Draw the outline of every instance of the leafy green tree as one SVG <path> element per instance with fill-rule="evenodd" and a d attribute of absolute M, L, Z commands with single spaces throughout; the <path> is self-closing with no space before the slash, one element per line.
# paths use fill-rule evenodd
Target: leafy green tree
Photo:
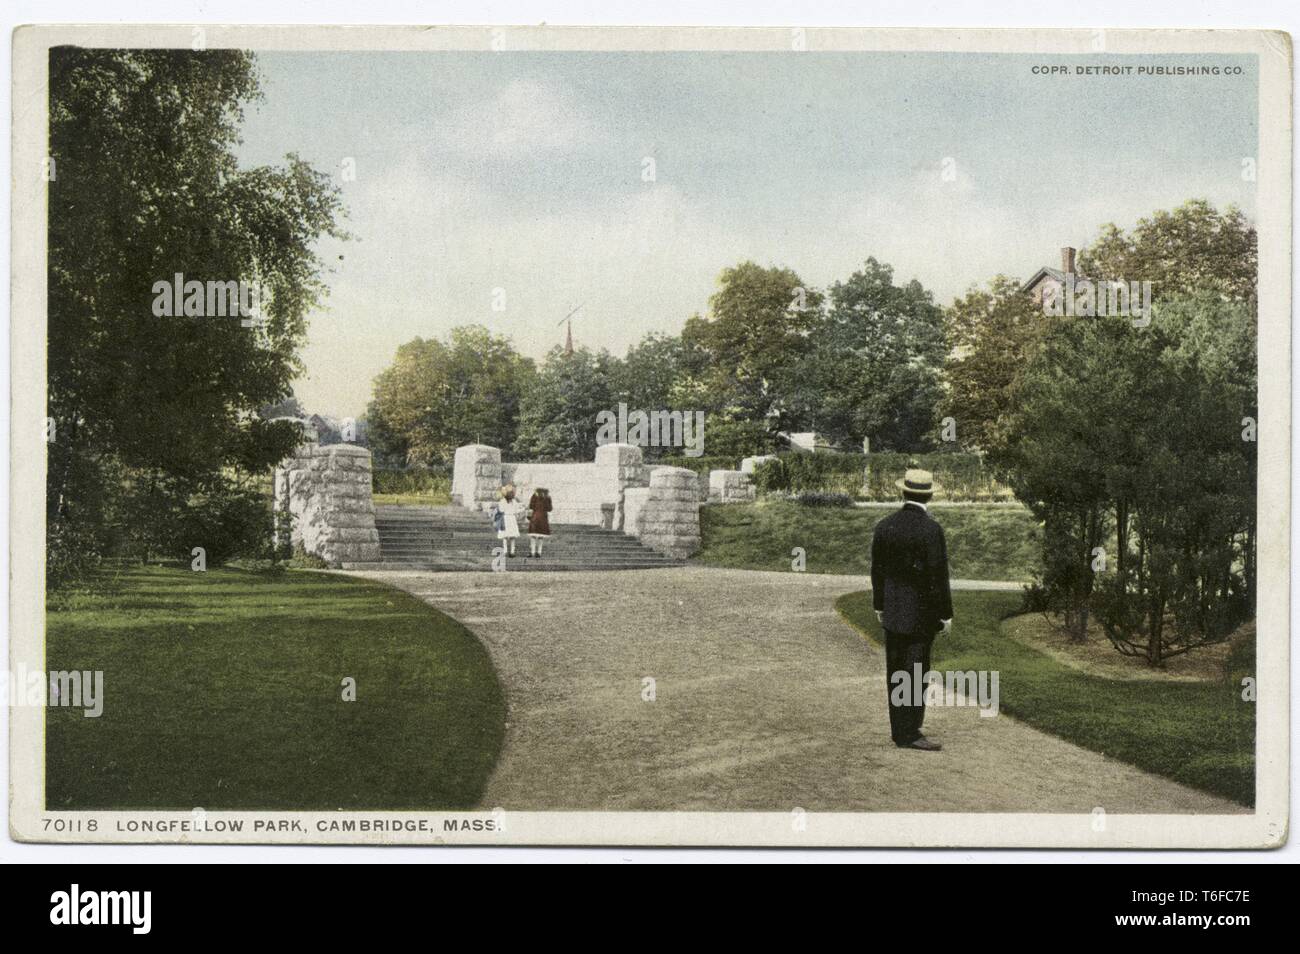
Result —
<path fill-rule="evenodd" d="M 373 398 L 367 412 L 369 438 L 380 459 L 401 465 L 422 466 L 450 461 L 457 447 L 471 442 L 507 448 L 514 442 L 521 400 L 534 374 L 532 361 L 519 355 L 507 338 L 495 336 L 480 325 L 453 328 L 447 342 L 417 338 L 399 347 L 392 365 L 376 378 Z"/>
<path fill-rule="evenodd" d="M 998 420 L 1006 439 L 991 452 L 992 463 L 1011 473 L 1011 487 L 1043 524 L 1043 570 L 1039 598 L 1062 617 L 1070 637 L 1081 642 L 1087 637 L 1092 596 L 1103 554 L 1112 501 L 1106 484 L 1120 469 L 1133 463 L 1133 427 L 1152 406 L 1141 403 L 1153 396 L 1141 390 L 1145 379 L 1135 373 L 1134 347 L 1146 339 L 1134 339 L 1129 321 L 1058 320 L 1049 324 L 1041 348 L 1034 352 L 1012 392 L 1014 399 Z M 1126 554 L 1111 549 L 1111 558 L 1123 565 Z"/>
<path fill-rule="evenodd" d="M 623 360 L 610 362 L 611 384 L 615 399 L 626 402 L 629 408 L 645 410 L 670 410 L 676 407 L 677 385 L 685 370 L 686 347 L 680 336 L 654 333 L 646 335 L 637 345 L 631 347 Z"/>
<path fill-rule="evenodd" d="M 1094 281 L 1152 282 L 1154 302 L 1170 301 L 1186 295 L 1209 292 L 1256 307 L 1257 240 L 1254 227 L 1235 206 L 1220 212 L 1203 200 L 1190 200 L 1172 211 L 1158 210 L 1127 233 L 1112 224 L 1104 227 L 1099 239 L 1079 254 L 1078 271 Z M 1007 443 L 1003 416 L 1012 409 L 1017 378 L 1030 359 L 1050 322 L 1013 280 L 999 276 L 985 289 L 973 289 L 946 311 L 948 345 L 951 349 L 946 369 L 948 392 L 940 413 L 955 418 L 961 444 L 995 452 Z"/>
<path fill-rule="evenodd" d="M 863 438 L 871 438 L 873 450 L 920 451 L 935 441 L 936 408 L 941 396 L 940 374 L 946 355 L 943 313 L 931 296 L 916 280 L 901 286 L 894 284 L 892 268 L 871 258 L 846 281 L 831 286 L 828 319 L 814 330 L 811 350 L 781 381 L 781 393 L 791 418 L 849 447 L 861 446 Z"/>
<path fill-rule="evenodd" d="M 552 349 L 522 398 L 514 450 L 520 458 L 556 461 L 589 461 L 594 458 L 599 427 L 597 416 L 601 411 L 614 409 L 617 403 L 611 385 L 613 359 L 605 352 L 594 353 L 584 347 L 567 354 L 558 346 Z"/>
<path fill-rule="evenodd" d="M 994 452 L 1006 444 L 1005 429 L 1000 420 L 1012 407 L 1012 396 L 1016 382 L 1045 327 L 1045 316 L 1028 295 L 1021 293 L 1019 283 L 1004 276 L 996 276 L 986 289 L 974 287 L 945 311 L 946 337 L 950 352 L 944 369 L 948 392 L 940 403 L 940 417 L 953 417 L 959 444 L 964 447 Z"/>
<path fill-rule="evenodd" d="M 688 353 L 694 360 L 689 378 L 678 387 L 685 398 L 694 400 L 697 409 L 718 412 L 727 420 L 764 421 L 770 417 L 778 420 L 782 409 L 776 384 L 789 376 L 789 371 L 810 349 L 809 336 L 822 320 L 823 295 L 806 286 L 792 269 L 776 267 L 765 268 L 748 261 L 722 271 L 717 292 L 711 297 L 709 319 L 694 316 L 686 323 L 681 336 Z"/>
<path fill-rule="evenodd" d="M 1111 224 L 1104 226 L 1099 238 L 1079 254 L 1078 271 L 1095 280 L 1152 281 L 1153 293 L 1157 300 L 1212 290 L 1239 301 L 1249 302 L 1255 299 L 1257 267 L 1257 231 L 1241 211 L 1233 205 L 1220 212 L 1206 200 L 1193 199 L 1171 211 L 1161 210 L 1142 220 L 1128 233 Z"/>
<path fill-rule="evenodd" d="M 50 51 L 49 149 L 56 173 L 48 187 L 48 404 L 56 435 L 48 447 L 47 514 L 47 579 L 52 583 L 88 569 L 113 543 L 132 494 L 151 502 L 154 520 L 220 499 L 281 459 L 300 439 L 294 424 L 266 422 L 256 410 L 284 399 L 297 372 L 307 316 L 324 292 L 315 244 L 320 235 L 343 236 L 336 224 L 341 205 L 327 178 L 291 154 L 282 167 L 239 168 L 234 152 L 244 105 L 260 95 L 254 59 L 243 51 L 114 50 L 65 47 Z M 262 288 L 262 322 L 247 326 L 237 317 L 157 317 L 155 284 L 181 273 L 186 281 L 245 282 Z M 140 524 L 127 524 L 127 533 L 143 534 Z M 181 542 L 218 549 L 209 540 Z"/>
<path fill-rule="evenodd" d="M 281 401 L 266 405 L 258 409 L 258 416 L 265 420 L 272 420 L 279 417 L 290 417 L 304 419 L 309 415 L 295 395 L 290 394 Z"/>
<path fill-rule="evenodd" d="M 1167 658 L 1222 639 L 1254 610 L 1255 444 L 1243 438 L 1243 418 L 1253 412 L 1256 374 L 1255 329 L 1248 304 L 1227 301 L 1213 289 L 1158 303 L 1151 325 L 1140 329 L 1124 317 L 1054 320 L 1016 390 L 1016 410 L 1005 418 L 1009 439 L 1000 459 L 1009 467 L 1017 494 L 1045 523 L 1048 604 L 1063 611 L 1082 636 L 1091 607 L 1117 650 L 1159 665 Z M 1096 564 L 1095 547 L 1105 550 L 1104 570 Z"/>

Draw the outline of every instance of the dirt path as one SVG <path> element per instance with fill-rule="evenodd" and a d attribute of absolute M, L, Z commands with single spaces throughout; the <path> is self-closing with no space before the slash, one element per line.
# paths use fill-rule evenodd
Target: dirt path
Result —
<path fill-rule="evenodd" d="M 883 653 L 839 618 L 832 605 L 836 596 L 865 586 L 857 577 L 683 567 L 659 570 L 530 574 L 357 572 L 404 589 L 463 622 L 487 644 L 508 697 L 508 737 L 482 806 L 517 810 L 762 810 L 1076 812 L 1241 813 L 1241 808 L 1036 731 L 1005 716 L 982 719 L 974 708 L 929 708 L 925 733 L 945 743 L 940 754 L 897 749 L 889 742 Z M 643 701 L 643 679 L 655 679 L 655 701 Z"/>

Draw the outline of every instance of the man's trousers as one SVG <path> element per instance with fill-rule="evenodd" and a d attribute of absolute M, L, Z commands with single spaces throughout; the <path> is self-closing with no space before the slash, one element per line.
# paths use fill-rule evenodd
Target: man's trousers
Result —
<path fill-rule="evenodd" d="M 897 633 L 886 630 L 887 694 L 891 733 L 894 744 L 901 746 L 908 745 L 920 736 L 925 712 L 924 675 L 930 671 L 931 651 L 934 635 L 922 635 L 910 633 Z M 901 680 L 906 680 L 902 695 L 907 704 L 899 705 L 894 702 L 895 689 Z M 917 664 L 921 667 L 920 692 L 916 691 L 918 684 L 914 673 Z"/>

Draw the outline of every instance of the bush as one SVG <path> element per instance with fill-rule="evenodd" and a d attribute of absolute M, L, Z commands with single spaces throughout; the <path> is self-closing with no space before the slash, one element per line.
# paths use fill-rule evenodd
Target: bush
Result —
<path fill-rule="evenodd" d="M 328 569 L 328 563 L 323 559 L 313 554 L 307 553 L 302 544 L 298 543 L 293 548 L 292 555 L 288 562 L 289 566 L 300 569 Z"/>
<path fill-rule="evenodd" d="M 1243 679 L 1254 676 L 1256 672 L 1256 622 L 1252 620 L 1237 629 L 1230 638 L 1230 648 L 1224 663 L 1224 674 L 1227 681 L 1239 690 Z"/>
<path fill-rule="evenodd" d="M 776 447 L 776 439 L 763 421 L 706 421 L 704 449 L 716 457 L 729 457 L 738 460 L 744 457 L 761 455 L 773 452 Z"/>
<path fill-rule="evenodd" d="M 940 499 L 963 501 L 984 501 L 1010 498 L 1010 491 L 999 483 L 977 455 L 963 452 L 942 452 L 918 455 L 888 452 L 867 455 L 856 453 L 822 453 L 782 452 L 774 460 L 759 464 L 755 473 L 755 484 L 760 493 L 795 493 L 814 492 L 843 494 L 871 500 L 895 500 L 900 495 L 895 483 L 910 466 L 931 470 L 941 488 Z"/>
<path fill-rule="evenodd" d="M 254 490 L 223 488 L 205 496 L 191 500 L 187 508 L 179 515 L 175 537 L 159 550 L 184 562 L 191 561 L 193 547 L 203 547 L 207 566 L 219 566 L 238 556 L 258 560 L 271 560 L 275 557 L 273 517 L 266 499 Z"/>
<path fill-rule="evenodd" d="M 793 498 L 800 505 L 810 507 L 853 507 L 853 498 L 846 494 L 818 492 L 805 492 L 797 495 Z"/>
<path fill-rule="evenodd" d="M 434 495 L 450 493 L 451 479 L 451 467 L 443 465 L 420 468 L 392 469 L 377 469 L 373 471 L 373 492 L 379 494 Z"/>

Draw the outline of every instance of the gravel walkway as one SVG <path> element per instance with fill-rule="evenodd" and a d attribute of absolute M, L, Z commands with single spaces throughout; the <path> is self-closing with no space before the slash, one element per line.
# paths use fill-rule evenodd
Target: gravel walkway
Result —
<path fill-rule="evenodd" d="M 882 651 L 865 640 L 833 610 L 835 597 L 867 585 L 857 577 L 685 567 L 624 572 L 482 573 L 357 572 L 412 593 L 470 627 L 489 649 L 509 701 L 506 743 L 482 805 L 510 810 L 728 810 L 1054 812 L 1242 813 L 1245 809 L 1054 738 L 1003 716 L 982 719 L 975 708 L 928 708 L 925 732 L 945 744 L 941 754 L 896 749 L 889 740 Z M 645 678 L 655 679 L 654 701 L 643 701 Z M 979 581 L 963 581 L 960 588 L 983 588 Z"/>

